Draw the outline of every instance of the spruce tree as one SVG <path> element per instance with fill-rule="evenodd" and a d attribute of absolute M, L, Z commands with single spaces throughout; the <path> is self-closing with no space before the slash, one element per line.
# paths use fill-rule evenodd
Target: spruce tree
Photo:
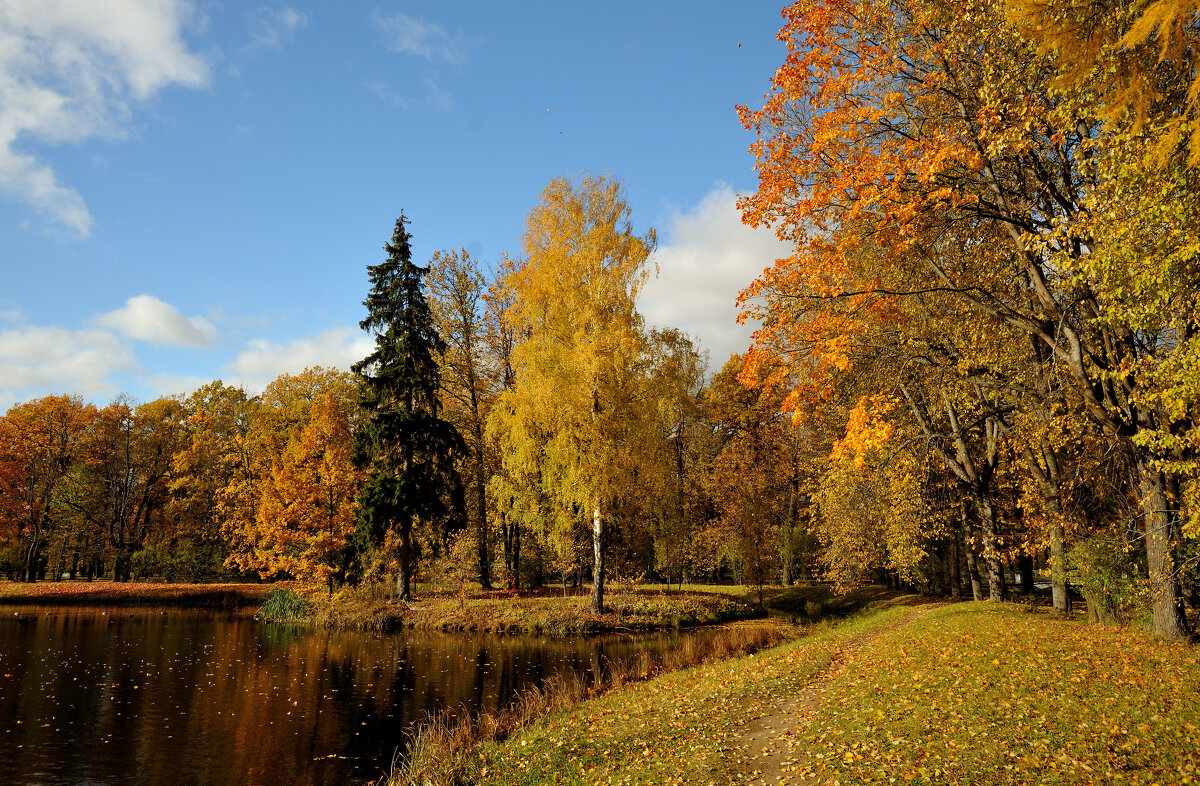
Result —
<path fill-rule="evenodd" d="M 391 242 L 384 245 L 388 257 L 380 264 L 367 266 L 371 287 L 364 304 L 369 315 L 359 325 L 375 337 L 375 350 L 352 368 L 360 378 L 360 404 L 364 419 L 355 436 L 355 459 L 368 473 L 360 496 L 359 537 L 377 546 L 383 543 L 388 532 L 393 532 L 398 565 L 397 597 L 409 601 L 415 554 L 413 529 L 416 522 L 435 522 L 451 514 L 445 491 L 461 486 L 456 476 L 456 460 L 465 450 L 465 443 L 453 425 L 439 417 L 441 385 L 439 359 L 444 350 L 421 286 L 426 270 L 413 263 L 403 212 L 396 222 Z"/>

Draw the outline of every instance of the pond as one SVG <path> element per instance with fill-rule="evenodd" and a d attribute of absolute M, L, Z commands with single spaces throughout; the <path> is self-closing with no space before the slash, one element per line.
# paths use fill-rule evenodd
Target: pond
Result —
<path fill-rule="evenodd" d="M 310 630 L 260 623 L 244 612 L 0 606 L 0 784 L 360 784 L 382 777 L 411 725 L 444 708 L 490 711 L 505 707 L 519 691 L 568 670 L 593 674 L 598 665 L 677 647 L 685 633 L 559 641 L 532 637 L 502 637 L 403 631 L 395 633 Z"/>

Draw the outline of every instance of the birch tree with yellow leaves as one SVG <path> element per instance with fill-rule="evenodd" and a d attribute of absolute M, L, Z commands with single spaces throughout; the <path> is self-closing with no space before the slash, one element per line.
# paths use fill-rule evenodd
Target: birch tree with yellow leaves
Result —
<path fill-rule="evenodd" d="M 577 183 L 561 178 L 552 180 L 527 218 L 523 244 L 526 265 L 510 269 L 503 285 L 513 293 L 505 318 L 512 324 L 517 341 L 513 349 L 514 385 L 501 394 L 488 425 L 500 442 L 507 477 L 538 477 L 552 505 L 561 511 L 591 518 L 593 557 L 592 611 L 604 612 L 605 525 L 620 496 L 629 492 L 630 452 L 639 435 L 638 414 L 644 399 L 647 357 L 646 336 L 634 302 L 657 237 L 652 229 L 641 235 L 635 234 L 621 184 L 605 176 L 587 176 Z"/>

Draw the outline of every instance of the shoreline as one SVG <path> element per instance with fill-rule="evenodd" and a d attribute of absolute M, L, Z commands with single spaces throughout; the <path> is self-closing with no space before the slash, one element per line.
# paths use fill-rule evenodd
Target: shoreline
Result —
<path fill-rule="evenodd" d="M 0 606 L 9 607 L 27 605 L 73 607 L 113 606 L 187 608 L 241 609 L 262 605 L 272 585 L 245 583 L 198 583 L 194 584 L 174 583 L 90 581 L 75 580 L 58 582 L 48 581 L 29 584 L 21 582 L 0 582 Z"/>

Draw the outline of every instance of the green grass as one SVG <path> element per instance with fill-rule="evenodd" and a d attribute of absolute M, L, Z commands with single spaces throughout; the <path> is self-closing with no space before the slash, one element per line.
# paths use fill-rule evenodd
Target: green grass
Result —
<path fill-rule="evenodd" d="M 1200 774 L 1200 647 L 1157 641 L 1140 630 L 1099 628 L 1010 605 L 968 603 L 924 608 L 905 625 L 915 610 L 900 605 L 867 613 L 803 639 L 747 657 L 668 674 L 543 717 L 505 740 L 479 748 L 463 781 L 470 783 L 680 783 L 697 784 L 745 782 L 751 766 L 739 739 L 746 724 L 802 690 L 842 652 L 854 655 L 821 690 L 809 716 L 793 731 L 783 783 L 934 783 L 955 784 L 1194 783 Z"/>
<path fill-rule="evenodd" d="M 728 754 L 736 747 L 741 724 L 772 707 L 778 699 L 798 691 L 830 664 L 842 641 L 871 628 L 887 625 L 905 611 L 894 609 L 816 633 L 801 640 L 745 657 L 680 671 L 612 693 L 568 711 L 547 716 L 500 744 L 482 746 L 464 780 L 471 783 L 536 784 L 548 783 L 678 783 L 734 783 L 737 758 Z"/>
<path fill-rule="evenodd" d="M 800 741 L 812 752 L 804 766 L 822 777 L 857 783 L 913 779 L 954 784 L 1193 783 L 1200 772 L 1200 647 L 1156 640 L 1142 630 L 1091 626 L 1008 605 L 957 604 L 873 643 L 845 676 L 832 686 L 824 707 L 807 726 Z"/>

